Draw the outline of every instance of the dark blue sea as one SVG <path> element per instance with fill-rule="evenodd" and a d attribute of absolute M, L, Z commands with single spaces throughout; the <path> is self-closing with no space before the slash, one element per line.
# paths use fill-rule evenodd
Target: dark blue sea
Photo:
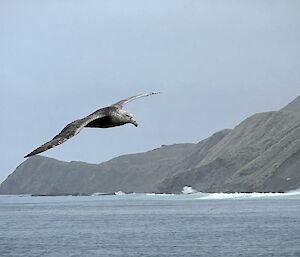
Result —
<path fill-rule="evenodd" d="M 300 192 L 295 192 L 283 194 L 207 194 L 198 193 L 185 195 L 128 194 L 111 195 L 34 197 L 30 196 L 0 196 L 0 257 L 7 257 L 23 256 L 28 257 L 42 256 L 65 257 L 103 256 L 107 257 L 120 256 L 124 257 L 147 256 L 167 256 L 244 257 L 267 257 L 274 256 L 283 257 L 300 257 Z"/>

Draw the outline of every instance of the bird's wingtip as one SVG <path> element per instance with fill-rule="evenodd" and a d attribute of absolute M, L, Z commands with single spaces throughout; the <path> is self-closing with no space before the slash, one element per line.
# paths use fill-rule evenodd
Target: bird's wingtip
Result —
<path fill-rule="evenodd" d="M 35 154 L 32 152 L 23 157 L 26 158 L 33 156 Z"/>

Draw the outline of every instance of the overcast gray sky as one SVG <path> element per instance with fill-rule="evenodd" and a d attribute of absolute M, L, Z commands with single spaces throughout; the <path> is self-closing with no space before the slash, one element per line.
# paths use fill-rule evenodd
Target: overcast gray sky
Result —
<path fill-rule="evenodd" d="M 197 142 L 224 128 L 232 128 L 249 115 L 259 112 L 279 109 L 300 94 L 300 0 L 282 0 L 212 0 L 101 0 L 80 1 L 76 0 L 0 0 L 0 154 L 0 183 L 24 160 L 23 156 L 55 135 L 69 122 L 86 115 L 95 110 L 129 96 L 148 91 L 162 91 L 161 95 L 145 98 L 128 104 L 125 109 L 135 114 L 140 126 L 136 128 L 131 125 L 109 129 L 85 129 L 77 136 L 62 145 L 42 154 L 62 160 L 74 160 L 98 163 L 119 155 L 149 150 L 164 144 L 184 142 Z"/>

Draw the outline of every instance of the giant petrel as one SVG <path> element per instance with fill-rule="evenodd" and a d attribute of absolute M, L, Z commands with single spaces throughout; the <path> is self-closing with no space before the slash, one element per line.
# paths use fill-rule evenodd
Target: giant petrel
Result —
<path fill-rule="evenodd" d="M 42 145 L 28 154 L 23 158 L 26 158 L 35 155 L 48 150 L 54 147 L 63 143 L 70 138 L 76 135 L 85 127 L 102 128 L 106 128 L 124 125 L 125 123 L 130 123 L 137 127 L 138 125 L 132 114 L 122 109 L 124 105 L 131 101 L 139 98 L 148 96 L 158 94 L 158 92 L 152 92 L 150 93 L 145 93 L 129 97 L 107 107 L 102 108 L 81 119 L 76 120 L 72 122 L 65 126 L 61 132 L 48 142 Z"/>

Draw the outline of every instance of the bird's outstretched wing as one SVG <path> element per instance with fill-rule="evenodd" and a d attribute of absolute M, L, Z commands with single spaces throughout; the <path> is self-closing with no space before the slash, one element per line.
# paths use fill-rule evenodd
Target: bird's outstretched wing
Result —
<path fill-rule="evenodd" d="M 145 93 L 141 94 L 126 98 L 126 99 L 121 100 L 116 103 L 110 106 L 115 106 L 119 108 L 121 108 L 126 104 L 131 101 L 135 100 L 139 98 L 148 96 L 156 94 L 158 94 L 161 92 L 153 92 L 149 93 Z"/>
<path fill-rule="evenodd" d="M 65 126 L 60 133 L 53 138 L 53 139 L 34 150 L 24 157 L 25 158 L 41 153 L 54 147 L 63 143 L 72 137 L 78 134 L 86 125 L 92 121 L 102 117 L 106 115 L 106 114 L 105 110 L 100 109 L 84 118 L 77 120 L 74 121 Z"/>

